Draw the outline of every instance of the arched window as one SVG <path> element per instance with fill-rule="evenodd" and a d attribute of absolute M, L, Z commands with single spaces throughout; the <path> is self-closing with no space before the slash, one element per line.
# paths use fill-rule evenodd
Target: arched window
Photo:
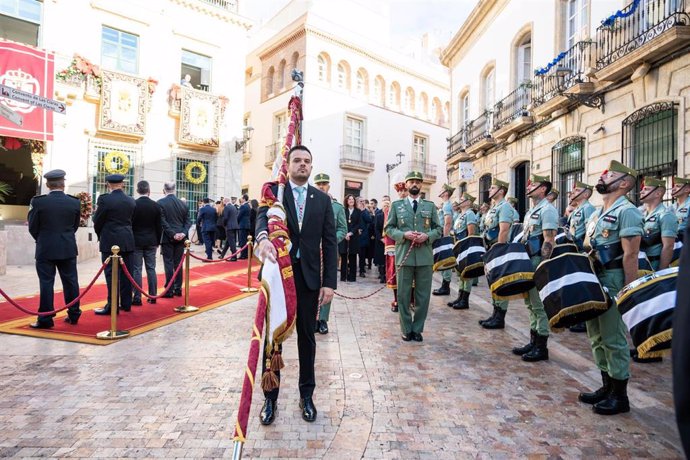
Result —
<path fill-rule="evenodd" d="M 515 86 L 516 87 L 528 81 L 532 78 L 532 56 L 531 31 L 523 32 L 515 42 L 514 40 L 514 55 L 513 66 L 514 70 L 513 74 Z"/>
<path fill-rule="evenodd" d="M 420 97 L 421 115 L 423 119 L 428 120 L 429 118 L 429 101 L 428 96 L 425 92 L 421 92 Z"/>
<path fill-rule="evenodd" d="M 350 68 L 347 62 L 343 61 L 340 61 L 337 66 L 337 79 L 336 84 L 338 89 L 346 91 L 350 89 Z"/>
<path fill-rule="evenodd" d="M 408 87 L 405 92 L 404 107 L 405 112 L 409 114 L 414 114 L 415 110 L 415 93 L 412 87 Z"/>
<path fill-rule="evenodd" d="M 492 110 L 495 103 L 495 70 L 492 66 L 485 71 L 482 80 L 482 87 L 483 105 L 482 109 L 488 110 Z"/>
<path fill-rule="evenodd" d="M 579 136 L 574 136 L 561 140 L 552 147 L 552 172 L 551 176 L 555 187 L 560 190 L 558 206 L 557 206 L 562 213 L 567 205 L 567 195 L 565 192 L 572 189 L 575 181 L 582 180 L 582 176 L 584 172 L 584 161 L 585 157 L 584 152 L 585 139 Z"/>
<path fill-rule="evenodd" d="M 400 109 L 400 86 L 398 82 L 394 81 L 391 85 L 389 90 L 388 101 L 388 107 L 395 109 Z"/>
<path fill-rule="evenodd" d="M 450 102 L 446 101 L 443 106 L 443 118 L 440 123 L 444 126 L 448 126 L 448 122 L 450 117 Z"/>
<path fill-rule="evenodd" d="M 285 88 L 285 74 L 286 62 L 285 60 L 281 60 L 278 67 L 278 85 L 276 89 L 281 90 Z"/>
<path fill-rule="evenodd" d="M 436 124 L 442 124 L 441 120 L 442 116 L 442 107 L 440 99 L 436 97 L 436 98 L 433 99 L 432 104 L 431 121 Z"/>
<path fill-rule="evenodd" d="M 292 70 L 297 69 L 299 58 L 299 53 L 297 52 L 295 52 L 292 54 L 289 71 L 292 72 Z"/>
<path fill-rule="evenodd" d="M 357 71 L 356 80 L 356 93 L 358 96 L 365 97 L 368 95 L 369 89 L 368 74 L 366 70 L 361 68 Z"/>
<path fill-rule="evenodd" d="M 457 127 L 458 131 L 462 129 L 471 121 L 470 116 L 470 92 L 468 87 L 459 94 L 458 99 L 458 118 Z"/>
<path fill-rule="evenodd" d="M 382 107 L 386 106 L 385 105 L 385 81 L 381 75 L 378 75 L 375 80 L 374 87 L 374 103 Z"/>
<path fill-rule="evenodd" d="M 331 62 L 330 58 L 328 54 L 323 52 L 317 57 L 318 76 L 318 80 L 322 82 L 330 82 Z"/>
<path fill-rule="evenodd" d="M 266 95 L 272 95 L 274 92 L 274 83 L 275 69 L 272 65 L 268 70 L 265 82 L 265 87 Z"/>

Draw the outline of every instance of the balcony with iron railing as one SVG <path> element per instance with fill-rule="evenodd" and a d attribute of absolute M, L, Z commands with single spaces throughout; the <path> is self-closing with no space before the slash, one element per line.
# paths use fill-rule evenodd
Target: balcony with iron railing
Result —
<path fill-rule="evenodd" d="M 422 160 L 412 160 L 408 162 L 408 172 L 413 171 L 417 171 L 422 173 L 424 183 L 435 183 L 437 179 L 437 166 L 426 161 Z"/>
<path fill-rule="evenodd" d="M 265 161 L 264 165 L 269 169 L 272 169 L 274 163 L 276 158 L 280 152 L 282 146 L 282 142 L 276 142 L 267 146 L 266 145 Z"/>
<path fill-rule="evenodd" d="M 466 150 L 467 154 L 472 155 L 481 152 L 496 144 L 492 136 L 493 126 L 493 112 L 486 110 L 477 118 L 469 122 L 466 128 L 467 132 Z"/>
<path fill-rule="evenodd" d="M 596 46 L 590 41 L 580 41 L 562 53 L 548 65 L 544 68 L 536 70 L 532 85 L 532 100 L 535 116 L 546 116 L 556 110 L 569 104 L 571 100 L 567 95 L 584 95 L 593 93 L 595 89 L 594 84 L 589 81 L 588 75 L 594 63 L 594 53 Z"/>
<path fill-rule="evenodd" d="M 465 126 L 450 138 L 447 138 L 448 144 L 448 152 L 446 158 L 447 164 L 452 165 L 458 162 L 467 160 L 468 156 L 465 150 L 467 143 L 467 126 Z"/>
<path fill-rule="evenodd" d="M 340 145 L 340 167 L 344 169 L 349 169 L 366 172 L 370 172 L 374 170 L 375 166 L 374 159 L 374 151 L 366 149 L 360 146 L 350 145 Z"/>
<path fill-rule="evenodd" d="M 238 0 L 197 0 L 199 1 L 221 9 L 235 13 L 239 12 L 238 11 Z"/>
<path fill-rule="evenodd" d="M 687 45 L 690 38 L 690 17 L 686 9 L 686 0 L 646 0 L 642 1 L 634 1 L 621 11 L 602 21 L 602 25 L 597 28 L 596 37 L 598 52 L 596 63 L 596 76 L 597 80 L 616 81 L 629 77 L 640 65 L 652 63 Z"/>
<path fill-rule="evenodd" d="M 531 103 L 531 82 L 525 82 L 519 86 L 505 97 L 495 104 L 493 114 L 494 119 L 493 124 L 493 137 L 500 139 L 508 138 L 512 134 L 523 130 L 532 125 L 534 120 L 529 114 L 529 107 Z"/>

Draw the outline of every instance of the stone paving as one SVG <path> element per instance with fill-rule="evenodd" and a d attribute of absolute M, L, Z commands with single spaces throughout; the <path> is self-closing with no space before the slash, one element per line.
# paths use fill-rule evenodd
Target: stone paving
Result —
<path fill-rule="evenodd" d="M 656 364 L 633 364 L 630 391 L 632 413 L 604 418 L 576 400 L 579 389 L 598 387 L 599 373 L 593 366 L 586 336 L 569 332 L 553 335 L 549 343 L 551 361 L 532 364 L 521 362 L 509 349 L 528 340 L 527 311 L 522 302 L 511 302 L 505 331 L 484 331 L 476 322 L 491 312 L 484 280 L 473 292 L 469 311 L 454 311 L 444 305 L 453 296 L 433 298 L 423 343 L 400 341 L 397 316 L 388 310 L 392 292 L 386 289 L 364 301 L 336 299 L 332 309 L 329 335 L 317 335 L 317 421 L 311 425 L 301 420 L 298 404 L 296 338 L 289 339 L 284 352 L 286 366 L 276 422 L 268 428 L 257 423 L 263 395 L 257 389 L 243 458 L 412 459 L 501 458 L 682 458 L 672 407 L 670 359 Z M 232 453 L 232 435 L 256 299 L 252 297 L 105 347 L 0 334 L 2 397 L 0 401 L 0 457 L 31 458 L 229 458 Z M 0 285 L 14 296 L 38 291 L 33 267 L 10 267 L 6 276 L 0 277 Z M 365 295 L 381 286 L 370 277 L 339 286 L 344 295 Z M 82 284 L 94 273 L 99 263 L 91 261 L 80 265 Z"/>

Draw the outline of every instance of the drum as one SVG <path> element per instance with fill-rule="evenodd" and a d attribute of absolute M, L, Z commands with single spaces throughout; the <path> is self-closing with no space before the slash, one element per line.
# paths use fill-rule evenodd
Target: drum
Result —
<path fill-rule="evenodd" d="M 485 271 L 488 283 L 492 293 L 496 298 L 508 298 L 524 294 L 534 287 L 533 278 L 534 271 L 532 263 L 528 255 L 524 244 L 516 243 L 499 244 L 493 245 L 484 255 Z"/>
<path fill-rule="evenodd" d="M 648 275 L 654 272 L 651 264 L 647 257 L 646 253 L 644 251 L 640 250 L 638 254 L 638 277 L 643 277 Z"/>
<path fill-rule="evenodd" d="M 623 288 L 616 298 L 618 308 L 629 331 L 640 358 L 647 358 L 658 357 L 671 348 L 673 310 L 676 303 L 676 284 L 679 267 L 672 267 L 651 274 L 636 280 Z"/>
<path fill-rule="evenodd" d="M 461 278 L 467 280 L 478 277 L 484 274 L 484 261 L 482 257 L 486 252 L 482 237 L 477 235 L 471 235 L 455 243 L 453 249 L 453 253 L 456 259 L 456 268 Z"/>
<path fill-rule="evenodd" d="M 605 312 L 611 304 L 595 273 L 594 269 L 588 256 L 574 252 L 563 252 L 559 255 L 543 261 L 537 268 L 534 274 L 534 282 L 545 309 L 552 330 L 557 331 L 596 317 Z M 576 246 L 574 245 L 559 245 L 555 248 L 561 246 Z"/>
<path fill-rule="evenodd" d="M 455 267 L 456 263 L 455 257 L 453 255 L 453 240 L 451 236 L 447 236 L 438 239 L 432 243 L 433 259 L 433 271 L 441 271 L 451 269 Z"/>
<path fill-rule="evenodd" d="M 509 242 L 518 243 L 519 243 L 523 235 L 523 224 L 521 223 L 513 223 L 510 228 L 508 240 Z"/>
<path fill-rule="evenodd" d="M 572 242 L 566 242 L 561 244 L 556 244 L 553 249 L 551 256 L 551 260 L 552 259 L 561 255 L 571 253 L 578 254 L 579 252 L 578 248 L 576 244 Z"/>

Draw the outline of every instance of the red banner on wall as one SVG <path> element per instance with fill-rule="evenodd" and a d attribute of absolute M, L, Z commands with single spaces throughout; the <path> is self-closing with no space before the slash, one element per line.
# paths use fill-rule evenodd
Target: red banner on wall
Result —
<path fill-rule="evenodd" d="M 54 54 L 49 52 L 13 42 L 9 42 L 0 40 L 0 84 L 47 98 L 53 99 L 54 71 Z M 6 98 L 0 98 L 0 103 L 23 117 L 23 123 L 21 127 L 0 116 L 0 135 L 14 137 L 47 141 L 53 139 L 53 112 L 28 104 Z"/>

